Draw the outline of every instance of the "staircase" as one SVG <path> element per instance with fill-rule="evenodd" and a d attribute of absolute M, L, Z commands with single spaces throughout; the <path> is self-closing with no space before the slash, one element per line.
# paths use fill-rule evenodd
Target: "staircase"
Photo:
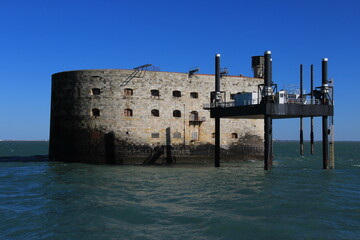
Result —
<path fill-rule="evenodd" d="M 160 156 L 164 154 L 164 146 L 156 146 L 149 155 L 144 161 L 142 164 L 145 165 L 149 164 L 153 164 L 157 161 Z"/>
<path fill-rule="evenodd" d="M 149 66 L 152 66 L 152 64 L 147 64 L 134 68 L 134 71 L 122 82 L 120 86 L 124 86 L 128 84 L 132 79 L 136 77 L 138 78 L 142 78 L 144 75 L 146 71 Z"/>

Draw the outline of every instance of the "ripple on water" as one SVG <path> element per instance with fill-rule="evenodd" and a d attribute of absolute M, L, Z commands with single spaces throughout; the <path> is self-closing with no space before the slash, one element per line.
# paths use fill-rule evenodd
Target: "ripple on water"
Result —
<path fill-rule="evenodd" d="M 81 164 L 68 164 L 53 162 L 15 163 L 1 162 L 0 181 L 0 239 L 185 239 L 266 239 L 270 236 L 275 239 L 360 239 L 360 211 L 359 168 L 350 167 L 355 164 L 360 165 L 358 160 L 348 161 L 348 156 L 338 160 L 339 169 L 324 172 L 309 156 L 299 159 L 294 155 L 288 155 L 284 152 L 272 171 L 264 173 L 262 162 L 223 163 L 221 169 L 210 166 L 183 166 L 179 165 L 170 167 L 160 166 L 150 167 L 128 166 L 104 166 Z"/>

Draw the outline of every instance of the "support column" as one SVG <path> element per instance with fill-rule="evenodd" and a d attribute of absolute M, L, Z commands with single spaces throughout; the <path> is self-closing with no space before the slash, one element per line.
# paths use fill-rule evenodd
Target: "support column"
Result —
<path fill-rule="evenodd" d="M 323 144 L 322 142 L 323 148 L 323 169 L 329 169 L 329 162 L 328 133 L 328 116 L 323 116 L 322 119 L 322 138 Z M 327 95 L 328 87 L 328 80 L 327 73 L 328 61 L 327 57 L 322 60 L 322 82 L 323 100 L 322 104 L 327 105 L 328 103 Z"/>
<path fill-rule="evenodd" d="M 267 170 L 271 170 L 272 166 L 272 120 L 271 116 L 266 115 L 264 119 L 264 130 L 265 134 L 264 149 L 265 147 L 264 156 L 264 169 Z"/>
<path fill-rule="evenodd" d="M 220 167 L 220 119 L 219 117 L 215 117 L 215 167 Z M 216 54 L 215 61 L 215 90 L 216 94 L 215 99 L 215 103 L 218 103 L 220 100 L 220 54 Z"/>
<path fill-rule="evenodd" d="M 166 164 L 170 164 L 174 163 L 172 161 L 173 157 L 172 159 L 172 154 L 171 137 L 171 128 L 169 127 L 167 128 L 166 129 Z"/>
<path fill-rule="evenodd" d="M 303 119 L 304 118 L 300 117 L 300 155 L 304 155 L 304 151 L 303 134 Z M 301 63 L 300 68 L 300 98 L 302 102 L 303 98 L 302 100 L 303 97 L 303 66 Z"/>
<path fill-rule="evenodd" d="M 314 117 L 311 117 L 310 124 L 310 137 L 311 151 L 311 155 L 315 154 L 314 153 Z M 314 100 L 313 85 L 314 76 L 313 73 L 314 73 L 313 64 L 311 64 L 311 88 L 311 101 L 315 101 Z M 311 103 L 314 104 L 313 102 Z"/>
<path fill-rule="evenodd" d="M 269 171 L 272 167 L 272 117 L 269 115 L 265 115 L 264 118 L 264 169 Z M 271 71 L 272 73 L 271 66 L 271 53 L 270 51 L 266 51 L 264 55 L 265 61 L 264 82 L 263 103 L 265 105 L 269 103 L 272 96 L 272 76 Z"/>

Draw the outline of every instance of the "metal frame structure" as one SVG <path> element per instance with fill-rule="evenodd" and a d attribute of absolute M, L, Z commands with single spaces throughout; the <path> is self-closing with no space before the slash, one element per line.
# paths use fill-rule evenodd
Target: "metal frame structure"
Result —
<path fill-rule="evenodd" d="M 266 51 L 264 55 L 264 84 L 259 85 L 258 90 L 261 94 L 261 101 L 256 104 L 238 106 L 233 102 L 223 102 L 221 96 L 223 93 L 220 89 L 220 53 L 215 56 L 215 92 L 211 92 L 211 104 L 204 104 L 204 109 L 210 110 L 210 114 L 211 118 L 215 118 L 215 167 L 220 167 L 220 118 L 264 119 L 264 170 L 270 170 L 273 165 L 273 152 L 272 141 L 273 137 L 272 122 L 273 119 L 293 118 L 300 118 L 300 154 L 303 154 L 303 131 L 302 127 L 303 123 L 302 119 L 305 117 L 311 117 L 311 140 L 312 148 L 311 152 L 313 153 L 313 117 L 322 117 L 323 169 L 329 169 L 334 168 L 334 146 L 333 121 L 331 121 L 329 130 L 328 124 L 329 116 L 332 120 L 334 114 L 333 95 L 333 87 L 328 84 L 327 76 L 328 68 L 328 59 L 324 58 L 322 62 L 322 86 L 313 91 L 313 66 L 311 66 L 311 94 L 306 94 L 311 96 L 310 101 L 304 100 L 302 85 L 303 85 L 302 64 L 300 67 L 300 100 L 297 102 L 280 104 L 275 101 L 277 89 L 277 85 L 272 82 L 272 66 L 271 51 Z M 330 162 L 329 160 L 329 132 L 331 132 L 331 143 Z"/>

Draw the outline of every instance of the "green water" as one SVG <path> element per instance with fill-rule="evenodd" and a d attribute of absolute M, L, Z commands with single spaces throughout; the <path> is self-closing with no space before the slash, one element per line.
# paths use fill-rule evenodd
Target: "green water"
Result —
<path fill-rule="evenodd" d="M 19 156 L 27 156 L 42 155 L 46 155 L 48 154 L 49 142 L 47 141 L 0 141 L 0 157 Z"/>
<path fill-rule="evenodd" d="M 360 239 L 360 143 L 336 143 L 336 170 L 321 170 L 321 146 L 317 143 L 315 156 L 306 155 L 302 157 L 298 156 L 298 144 L 293 142 L 276 142 L 274 146 L 275 162 L 273 170 L 264 172 L 262 162 L 253 161 L 234 163 L 223 163 L 222 167 L 181 165 L 167 166 L 112 166 L 81 164 L 67 164 L 59 162 L 34 162 L 8 161 L 0 162 L 0 239 Z"/>

